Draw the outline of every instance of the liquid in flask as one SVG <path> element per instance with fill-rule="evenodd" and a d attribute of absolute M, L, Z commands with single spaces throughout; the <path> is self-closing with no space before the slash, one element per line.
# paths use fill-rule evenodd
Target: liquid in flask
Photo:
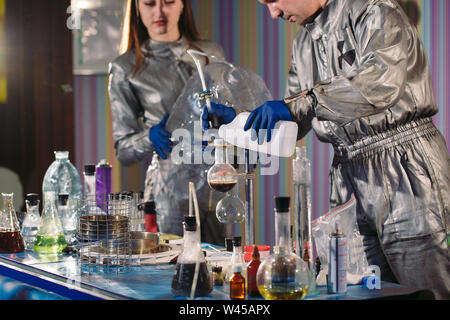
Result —
<path fill-rule="evenodd" d="M 41 219 L 41 223 L 37 234 L 33 249 L 39 253 L 52 253 L 50 254 L 60 253 L 67 245 L 65 238 L 63 229 L 58 214 L 55 201 L 55 192 L 46 192 L 44 195 L 45 198 L 44 203 L 44 207 Z"/>
<path fill-rule="evenodd" d="M 25 250 L 25 245 L 21 233 L 18 220 L 16 214 L 15 210 L 13 206 L 13 194 L 2 193 L 2 207 L 0 211 L 0 253 L 12 253 L 21 252 Z"/>

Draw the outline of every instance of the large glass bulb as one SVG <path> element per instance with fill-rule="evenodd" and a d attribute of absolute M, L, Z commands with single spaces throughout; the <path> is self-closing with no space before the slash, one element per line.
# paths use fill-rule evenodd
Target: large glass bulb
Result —
<path fill-rule="evenodd" d="M 245 207 L 242 201 L 235 195 L 231 194 L 227 194 L 227 196 L 218 202 L 216 209 L 216 216 L 219 222 L 226 224 L 229 223 L 240 223 L 244 221 L 245 217 Z"/>

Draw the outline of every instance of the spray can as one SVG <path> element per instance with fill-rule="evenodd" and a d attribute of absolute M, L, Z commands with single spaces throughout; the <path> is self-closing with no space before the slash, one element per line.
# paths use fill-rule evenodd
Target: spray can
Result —
<path fill-rule="evenodd" d="M 328 282 L 328 293 L 347 293 L 347 239 L 345 235 L 339 230 L 339 226 L 340 225 L 336 224 L 335 231 L 330 234 L 329 247 L 329 259 Z"/>
<path fill-rule="evenodd" d="M 102 159 L 98 164 L 96 168 L 96 198 L 97 206 L 101 208 L 106 213 L 108 209 L 108 196 L 111 192 L 111 182 L 112 168 L 107 161 L 108 160 Z"/>

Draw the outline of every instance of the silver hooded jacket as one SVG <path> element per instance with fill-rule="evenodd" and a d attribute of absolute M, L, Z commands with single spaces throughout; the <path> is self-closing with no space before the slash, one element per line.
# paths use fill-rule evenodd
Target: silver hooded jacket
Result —
<path fill-rule="evenodd" d="M 186 50 L 192 48 L 220 58 L 224 58 L 224 52 L 220 45 L 210 41 L 197 41 L 192 45 L 182 36 L 179 41 L 167 43 L 149 39 L 142 48 L 145 57 L 143 69 L 138 74 L 132 74 L 135 63 L 135 52 L 132 50 L 118 57 L 110 65 L 109 92 L 113 126 L 113 135 L 117 157 L 123 165 L 128 165 L 152 158 L 154 149 L 149 138 L 149 129 L 159 123 L 166 113 L 170 114 L 173 106 L 189 78 L 197 69 L 191 57 L 187 54 Z M 165 186 L 158 185 L 157 209 L 159 232 L 182 235 L 183 210 L 187 208 L 184 199 L 179 195 L 175 194 Z M 212 235 L 214 239 L 205 237 L 205 241 L 223 244 L 223 229 L 216 220 L 215 214 L 210 214 L 207 221 L 202 221 L 202 226 L 209 224 L 209 230 L 215 230 Z M 170 171 L 170 166 L 155 159 L 147 171 L 146 190 L 155 171 Z M 159 172 L 158 175 L 170 176 L 170 172 Z M 200 209 L 205 212 L 205 207 Z M 207 63 L 205 58 L 203 65 Z"/>
<path fill-rule="evenodd" d="M 370 263 L 380 266 L 384 279 L 398 281 L 402 284 L 418 287 L 430 288 L 438 298 L 450 298 L 450 271 L 449 248 L 446 240 L 450 213 L 450 162 L 445 140 L 432 123 L 431 117 L 439 111 L 435 102 L 427 57 L 417 31 L 409 22 L 408 18 L 395 0 L 330 0 L 320 13 L 303 27 L 294 40 L 292 61 L 285 100 L 295 121 L 299 124 L 299 140 L 313 129 L 320 140 L 333 145 L 335 154 L 330 173 L 330 203 L 333 208 L 344 203 L 354 194 L 358 203 L 358 223 L 365 238 L 366 254 Z"/>

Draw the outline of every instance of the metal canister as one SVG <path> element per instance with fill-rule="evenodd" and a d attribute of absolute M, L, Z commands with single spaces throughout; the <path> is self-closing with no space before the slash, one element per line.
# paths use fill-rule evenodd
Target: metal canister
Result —
<path fill-rule="evenodd" d="M 97 206 L 103 209 L 106 213 L 108 209 L 108 196 L 111 192 L 111 184 L 112 168 L 106 160 L 101 160 L 96 167 L 96 198 Z"/>
<path fill-rule="evenodd" d="M 340 226 L 336 225 L 336 230 L 330 234 L 329 245 L 329 259 L 328 282 L 328 293 L 347 293 L 347 238 L 343 233 L 339 231 L 339 227 Z"/>

